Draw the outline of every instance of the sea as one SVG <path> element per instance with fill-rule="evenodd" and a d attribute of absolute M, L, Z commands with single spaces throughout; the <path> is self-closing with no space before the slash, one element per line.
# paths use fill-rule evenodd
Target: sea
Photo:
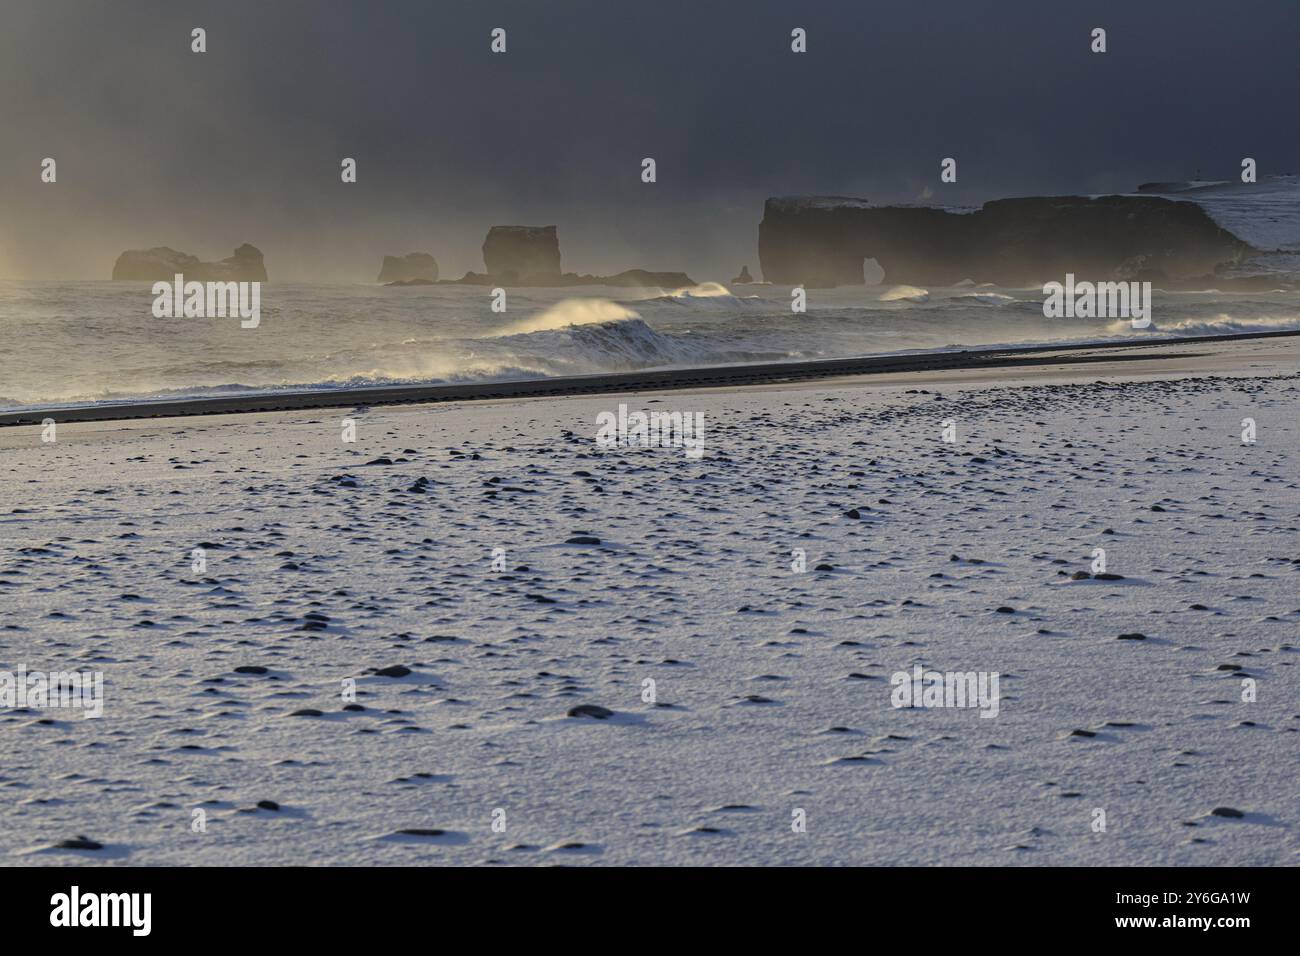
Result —
<path fill-rule="evenodd" d="M 367 283 L 264 283 L 257 328 L 243 328 L 238 317 L 156 318 L 151 282 L 0 280 L 0 410 L 373 385 L 459 383 L 1035 344 L 1081 343 L 1300 329 L 1300 293 L 1283 287 L 1300 269 L 1300 179 L 1286 176 L 1250 191 L 1237 184 L 1186 182 L 1145 189 L 1198 201 L 1224 224 L 1265 251 L 1245 268 L 1279 276 L 1279 288 L 1248 292 L 1208 288 L 1192 291 L 1152 290 L 1151 323 L 1140 330 L 1126 319 L 1045 318 L 1043 288 L 1003 288 L 967 282 L 952 288 L 875 285 L 806 290 L 806 311 L 794 311 L 790 286 L 707 282 L 681 289 L 597 287 L 506 289 L 504 303 L 488 287 L 446 284 L 396 287 Z"/>

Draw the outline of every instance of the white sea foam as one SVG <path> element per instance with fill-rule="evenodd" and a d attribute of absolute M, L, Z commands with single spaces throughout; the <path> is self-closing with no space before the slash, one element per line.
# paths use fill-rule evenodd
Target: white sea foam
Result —
<path fill-rule="evenodd" d="M 1221 313 L 1210 318 L 1184 318 L 1153 322 L 1149 331 L 1183 336 L 1204 335 L 1224 335 L 1228 334 L 1295 330 L 1300 329 L 1300 316 L 1288 315 L 1235 316 Z"/>
<path fill-rule="evenodd" d="M 901 285 L 890 288 L 879 297 L 879 301 L 888 302 L 905 301 L 919 303 L 929 302 L 930 294 L 928 290 L 908 285 Z"/>
<path fill-rule="evenodd" d="M 741 308 L 761 298 L 757 295 L 745 296 L 737 296 L 723 284 L 716 282 L 705 282 L 694 286 L 681 288 L 668 292 L 664 292 L 646 301 L 663 302 L 681 306 L 696 306 L 704 308 Z"/>
<path fill-rule="evenodd" d="M 1013 296 L 997 293 L 986 292 L 984 293 L 972 293 L 953 297 L 954 301 L 967 302 L 974 302 L 989 305 L 1003 305 L 1019 301 Z"/>

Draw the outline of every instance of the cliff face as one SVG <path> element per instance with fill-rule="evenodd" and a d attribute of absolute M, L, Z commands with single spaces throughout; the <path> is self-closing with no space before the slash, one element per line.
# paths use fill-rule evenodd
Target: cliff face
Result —
<path fill-rule="evenodd" d="M 560 252 L 556 226 L 493 226 L 489 231 L 482 248 L 487 273 L 504 281 L 517 282 L 525 277 L 555 280 L 560 276 Z M 543 281 L 525 284 L 547 284 Z"/>
<path fill-rule="evenodd" d="M 179 273 L 188 281 L 268 281 L 262 253 L 255 247 L 246 243 L 238 247 L 232 256 L 217 262 L 202 262 L 197 257 L 166 247 L 157 247 L 145 250 L 131 250 L 120 254 L 114 266 L 112 278 L 126 280 L 171 281 Z"/>
<path fill-rule="evenodd" d="M 439 274 L 437 262 L 432 255 L 425 253 L 411 253 L 403 257 L 384 256 L 380 273 L 376 282 L 408 282 L 415 280 L 437 281 Z"/>
<path fill-rule="evenodd" d="M 820 287 L 863 284 L 863 260 L 874 257 L 890 283 L 950 285 L 965 279 L 1007 286 L 1031 286 L 1061 279 L 1067 272 L 1086 279 L 1187 278 L 1212 274 L 1218 266 L 1238 261 L 1255 250 L 1219 226 L 1196 204 L 1142 196 L 1036 197 L 992 201 L 973 212 L 954 212 L 939 208 L 900 206 L 871 207 L 865 200 L 836 197 L 769 198 L 759 230 L 759 255 L 765 279 L 775 283 Z"/>

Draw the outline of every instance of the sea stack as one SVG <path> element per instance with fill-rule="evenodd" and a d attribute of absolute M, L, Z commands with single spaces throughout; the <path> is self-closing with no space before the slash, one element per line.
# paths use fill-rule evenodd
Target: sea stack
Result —
<path fill-rule="evenodd" d="M 437 260 L 429 253 L 415 252 L 402 257 L 392 256 L 384 256 L 377 282 L 400 282 L 409 283 L 415 280 L 424 280 L 430 282 L 437 282 L 439 275 Z"/>
<path fill-rule="evenodd" d="M 556 226 L 532 226 L 502 225 L 491 227 L 482 248 L 484 260 L 488 275 L 513 283 L 528 285 L 554 285 L 561 277 L 559 245 Z M 538 281 L 521 281 L 526 279 Z"/>
<path fill-rule="evenodd" d="M 262 252 L 250 244 L 245 243 L 236 248 L 232 256 L 217 262 L 203 262 L 196 257 L 168 247 L 156 247 L 144 250 L 129 250 L 119 256 L 113 268 L 112 279 L 118 280 L 173 281 L 176 275 L 181 273 L 186 281 L 268 281 Z"/>

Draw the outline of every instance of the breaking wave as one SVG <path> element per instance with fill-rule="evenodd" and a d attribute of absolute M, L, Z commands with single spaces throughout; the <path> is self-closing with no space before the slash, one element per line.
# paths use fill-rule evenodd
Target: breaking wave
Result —
<path fill-rule="evenodd" d="M 760 297 L 756 296 L 737 296 L 721 283 L 710 281 L 664 293 L 645 301 L 668 303 L 681 306 L 724 307 L 730 308 L 743 307 Z"/>
<path fill-rule="evenodd" d="M 916 303 L 924 303 L 929 301 L 930 294 L 928 290 L 908 285 L 901 285 L 890 288 L 880 296 L 880 301 L 884 302 L 905 301 Z"/>
<path fill-rule="evenodd" d="M 541 330 L 498 338 L 496 344 L 508 350 L 516 363 L 537 364 L 556 374 L 582 372 L 633 370 L 651 367 L 770 360 L 772 354 L 720 347 L 706 338 L 686 334 L 676 335 L 654 330 L 638 317 Z"/>
<path fill-rule="evenodd" d="M 620 303 L 601 298 L 564 299 L 533 317 L 521 321 L 500 332 L 500 336 L 507 336 L 559 329 L 570 326 L 579 326 L 628 319 L 640 319 L 639 314 Z"/>
<path fill-rule="evenodd" d="M 1213 317 L 1180 319 L 1176 321 L 1161 321 L 1157 315 L 1147 331 L 1158 333 L 1185 336 L 1300 330 L 1300 315 L 1284 316 L 1266 315 L 1250 317 L 1242 317 L 1221 313 Z M 1119 324 L 1121 328 L 1129 326 L 1126 321 Z"/>

